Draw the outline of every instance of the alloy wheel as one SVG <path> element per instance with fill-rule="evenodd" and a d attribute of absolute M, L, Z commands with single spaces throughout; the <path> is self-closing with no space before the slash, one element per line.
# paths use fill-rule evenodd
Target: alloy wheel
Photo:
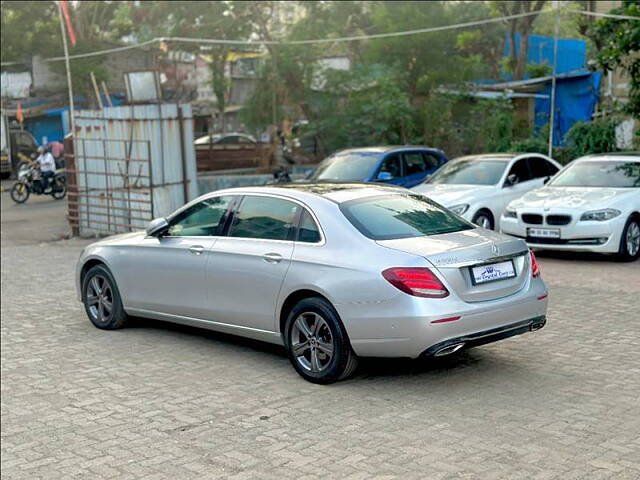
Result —
<path fill-rule="evenodd" d="M 315 374 L 320 373 L 328 368 L 334 355 L 335 345 L 334 339 L 328 324 L 319 314 L 312 312 L 306 312 L 299 315 L 294 322 L 291 332 L 291 348 L 294 356 L 297 362 L 302 368 Z"/>
<path fill-rule="evenodd" d="M 629 255 L 633 257 L 637 254 L 640 249 L 640 226 L 635 222 L 631 222 L 627 230 L 625 241 L 626 241 L 627 251 Z"/>
<path fill-rule="evenodd" d="M 86 303 L 89 311 L 93 319 L 101 323 L 107 323 L 111 318 L 113 307 L 113 297 L 111 287 L 107 279 L 101 275 L 96 275 L 92 277 L 87 286 Z"/>
<path fill-rule="evenodd" d="M 483 228 L 487 229 L 491 229 L 491 221 L 487 216 L 483 215 L 480 215 L 476 220 L 476 224 Z"/>

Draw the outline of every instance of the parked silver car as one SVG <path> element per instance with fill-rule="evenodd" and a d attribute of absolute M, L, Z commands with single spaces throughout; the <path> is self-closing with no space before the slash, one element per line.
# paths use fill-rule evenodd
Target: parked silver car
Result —
<path fill-rule="evenodd" d="M 440 356 L 541 328 L 546 322 L 547 292 L 535 260 L 524 241 L 477 227 L 419 194 L 401 188 L 358 184 L 291 184 L 284 187 L 259 187 L 222 190 L 197 198 L 168 217 L 152 221 L 146 232 L 125 234 L 94 243 L 83 250 L 77 266 L 77 291 L 91 321 L 100 329 L 124 327 L 130 314 L 216 330 L 284 345 L 297 372 L 311 382 L 328 383 L 347 377 L 356 369 L 358 356 L 399 357 Z"/>

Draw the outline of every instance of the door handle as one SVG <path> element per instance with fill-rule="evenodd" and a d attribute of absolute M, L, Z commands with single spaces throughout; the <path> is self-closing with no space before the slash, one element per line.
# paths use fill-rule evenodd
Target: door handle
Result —
<path fill-rule="evenodd" d="M 194 245 L 190 247 L 189 246 L 189 251 L 194 254 L 196 255 L 200 255 L 204 250 L 204 247 L 200 245 Z"/>
<path fill-rule="evenodd" d="M 282 259 L 283 258 L 280 254 L 276 253 L 267 253 L 263 255 L 263 260 L 268 263 L 279 263 Z"/>

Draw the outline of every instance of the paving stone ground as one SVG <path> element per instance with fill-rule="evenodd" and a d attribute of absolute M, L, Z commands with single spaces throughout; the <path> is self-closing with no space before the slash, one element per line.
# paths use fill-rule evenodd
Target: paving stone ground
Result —
<path fill-rule="evenodd" d="M 215 333 L 147 321 L 124 330 L 107 332 L 92 328 L 75 296 L 72 273 L 84 241 L 68 240 L 49 243 L 3 245 L 1 257 L 1 473 L 3 480 L 47 478 L 182 479 L 199 478 L 343 478 L 640 479 L 640 263 L 622 264 L 595 257 L 538 256 L 550 291 L 549 323 L 543 330 L 472 350 L 455 359 L 427 363 L 392 360 L 366 361 L 354 379 L 330 386 L 311 385 L 297 376 L 280 348 Z"/>

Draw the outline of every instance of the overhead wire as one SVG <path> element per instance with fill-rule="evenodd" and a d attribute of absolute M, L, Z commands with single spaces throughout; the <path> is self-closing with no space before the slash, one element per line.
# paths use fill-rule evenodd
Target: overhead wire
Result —
<path fill-rule="evenodd" d="M 552 13 L 552 10 L 538 10 L 530 12 L 442 26 L 396 32 L 329 38 L 301 40 L 259 40 L 255 41 L 183 37 L 158 37 L 139 43 L 79 54 L 69 55 L 70 60 L 103 55 L 147 46 L 156 43 L 166 42 L 229 45 L 259 46 L 270 45 L 300 45 L 334 43 L 398 37 L 465 28 L 500 22 L 542 14 Z M 640 17 L 603 13 L 591 12 L 579 10 L 568 10 L 568 12 L 584 15 L 623 20 L 640 20 Z M 40 60 L 46 62 L 64 61 L 64 55 Z M 23 62 L 1 62 L 0 66 L 18 65 Z"/>

